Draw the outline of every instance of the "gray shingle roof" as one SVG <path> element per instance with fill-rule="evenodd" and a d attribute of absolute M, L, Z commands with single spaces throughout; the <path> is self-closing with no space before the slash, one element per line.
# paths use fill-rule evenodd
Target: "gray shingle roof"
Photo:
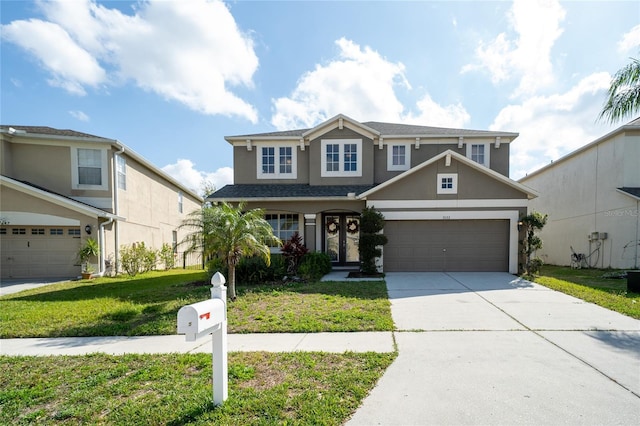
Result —
<path fill-rule="evenodd" d="M 386 135 L 403 136 L 422 136 L 426 137 L 441 136 L 505 136 L 515 137 L 518 133 L 461 129 L 425 126 L 408 124 L 390 123 L 370 121 L 361 123 L 363 125 L 371 128 L 381 133 L 382 137 Z M 280 137 L 300 137 L 311 129 L 301 129 L 242 135 L 228 136 L 232 138 Z"/>
<path fill-rule="evenodd" d="M 346 197 L 350 193 L 360 194 L 374 187 L 376 185 L 337 185 L 315 186 L 304 184 L 238 184 L 236 185 L 227 185 L 210 195 L 206 200 L 219 201 L 227 199 L 242 200 L 249 200 L 253 198 L 312 198 L 335 197 Z"/>
<path fill-rule="evenodd" d="M 637 198 L 640 198 L 640 187 L 621 187 L 623 188 L 618 188 L 619 190 L 627 193 Z"/>
<path fill-rule="evenodd" d="M 33 126 L 11 125 L 0 125 L 0 129 L 7 131 L 11 128 L 28 133 L 33 134 L 45 135 L 60 136 L 70 137 L 91 138 L 110 140 L 106 138 L 86 133 L 76 131 L 68 129 L 58 129 L 45 126 Z"/>

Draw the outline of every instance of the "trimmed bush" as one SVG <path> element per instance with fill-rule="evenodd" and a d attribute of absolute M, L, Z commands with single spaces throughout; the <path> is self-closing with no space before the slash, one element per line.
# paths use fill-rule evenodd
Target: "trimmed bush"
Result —
<path fill-rule="evenodd" d="M 330 256 L 328 254 L 319 252 L 308 252 L 303 258 L 298 268 L 298 272 L 301 277 L 306 280 L 313 281 L 320 279 L 323 276 L 329 273 L 332 269 Z"/>

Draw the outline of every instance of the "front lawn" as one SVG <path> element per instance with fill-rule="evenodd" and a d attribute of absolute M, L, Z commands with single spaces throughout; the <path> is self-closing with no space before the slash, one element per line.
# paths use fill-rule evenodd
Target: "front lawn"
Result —
<path fill-rule="evenodd" d="M 53 337 L 176 334 L 177 310 L 182 306 L 209 298 L 211 286 L 205 282 L 207 275 L 203 271 L 173 270 L 165 272 L 152 272 L 134 277 L 100 278 L 88 281 L 75 281 L 51 285 L 15 294 L 0 297 L 0 338 L 25 337 Z M 299 283 L 283 285 L 238 286 L 238 299 L 228 304 L 229 331 L 237 333 L 262 332 L 385 331 L 394 329 L 384 282 L 340 282 L 336 283 Z"/>
<path fill-rule="evenodd" d="M 615 275 L 618 271 L 594 269 L 572 269 L 567 267 L 544 265 L 539 276 L 535 278 L 535 282 L 558 291 L 568 294 L 640 320 L 640 293 L 626 293 L 626 279 L 618 279 L 606 278 L 607 275 Z"/>
<path fill-rule="evenodd" d="M 324 425 L 341 425 L 348 419 L 394 359 L 397 354 L 357 353 L 332 354 L 320 353 L 252 353 L 229 353 L 229 399 L 220 407 L 213 407 L 211 401 L 211 355 L 203 354 L 132 355 L 114 356 L 99 354 L 84 356 L 21 357 L 0 357 L 0 424 L 106 424 L 139 425 L 251 425 L 255 424 Z"/>

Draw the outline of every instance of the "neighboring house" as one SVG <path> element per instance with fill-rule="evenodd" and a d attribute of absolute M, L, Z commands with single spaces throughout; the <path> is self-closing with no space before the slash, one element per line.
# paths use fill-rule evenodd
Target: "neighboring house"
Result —
<path fill-rule="evenodd" d="M 583 254 L 588 258 L 586 263 L 592 267 L 635 268 L 640 267 L 640 219 L 639 215 L 640 193 L 640 117 L 527 176 L 519 181 L 541 192 L 540 197 L 530 201 L 529 209 L 549 214 L 548 222 L 539 234 L 543 241 L 543 247 L 538 254 L 546 263 L 560 265 L 571 265 L 571 247 L 576 253 Z"/>
<path fill-rule="evenodd" d="M 365 206 L 372 206 L 384 214 L 387 223 L 383 231 L 390 241 L 384 247 L 382 262 L 384 271 L 508 271 L 516 274 L 518 267 L 518 219 L 526 213 L 528 199 L 537 196 L 535 192 L 509 178 L 509 145 L 518 135 L 514 133 L 452 129 L 376 122 L 361 123 L 343 115 L 339 115 L 313 128 L 226 137 L 234 151 L 234 184 L 225 186 L 208 197 L 209 201 L 247 202 L 247 208 L 264 208 L 276 235 L 284 240 L 297 231 L 302 235 L 309 250 L 328 252 L 335 266 L 358 266 L 359 215 Z"/>
<path fill-rule="evenodd" d="M 160 249 L 165 242 L 176 247 L 181 237 L 178 226 L 188 213 L 201 207 L 203 199 L 118 141 L 69 130 L 29 126 L 2 126 L 0 128 L 0 229 L 1 249 L 0 258 L 1 278 L 77 277 L 81 271 L 76 254 L 83 241 L 89 237 L 96 238 L 101 248 L 101 255 L 96 265 L 98 275 L 113 271 L 118 262 L 119 247 L 142 241 L 148 247 Z M 199 259 L 189 259 L 188 263 L 200 263 Z M 181 266 L 183 258 L 176 262 Z"/>

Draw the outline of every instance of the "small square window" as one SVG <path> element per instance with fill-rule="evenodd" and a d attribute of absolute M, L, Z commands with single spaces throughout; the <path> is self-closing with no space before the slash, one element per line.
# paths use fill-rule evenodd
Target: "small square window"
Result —
<path fill-rule="evenodd" d="M 26 235 L 26 229 L 24 228 L 13 228 L 12 230 L 12 234 L 15 235 Z"/>
<path fill-rule="evenodd" d="M 68 229 L 68 235 L 73 236 L 81 236 L 81 232 L 79 228 L 70 228 L 72 229 Z"/>
<path fill-rule="evenodd" d="M 50 235 L 64 235 L 63 229 L 59 228 L 51 228 L 50 231 Z"/>
<path fill-rule="evenodd" d="M 32 228 L 31 230 L 31 234 L 34 235 L 44 235 L 45 233 L 45 232 L 44 228 Z"/>
<path fill-rule="evenodd" d="M 437 194 L 457 194 L 457 180 L 458 174 L 437 174 Z"/>

